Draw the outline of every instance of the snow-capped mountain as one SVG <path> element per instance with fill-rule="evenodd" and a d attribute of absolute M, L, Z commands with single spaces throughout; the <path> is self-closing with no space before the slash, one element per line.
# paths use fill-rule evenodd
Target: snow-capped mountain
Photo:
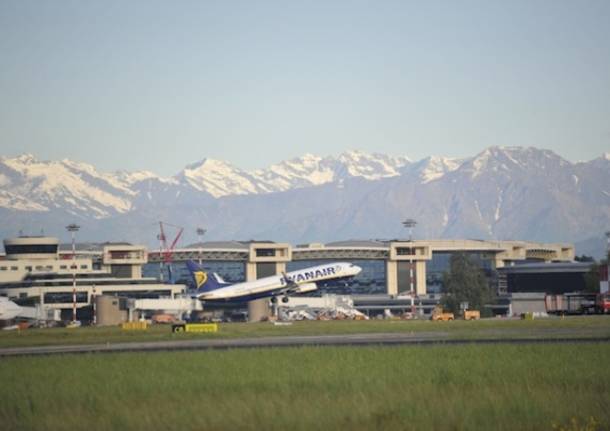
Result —
<path fill-rule="evenodd" d="M 352 238 L 397 238 L 405 235 L 399 220 L 410 216 L 420 221 L 414 233 L 419 237 L 523 239 L 546 241 L 577 241 L 600 236 L 610 227 L 610 153 L 587 162 L 571 163 L 549 150 L 516 147 L 491 147 L 472 157 L 461 159 L 430 157 L 413 163 L 407 158 L 351 151 L 335 157 L 321 157 L 309 154 L 250 172 L 221 161 L 206 159 L 188 166 L 172 178 L 160 177 L 150 172 L 101 173 L 91 165 L 69 161 L 40 161 L 29 155 L 0 159 L 0 235 L 13 236 L 19 231 L 37 232 L 41 229 L 60 236 L 66 223 L 73 219 L 82 225 L 90 240 L 126 240 L 153 245 L 156 233 L 156 221 L 163 220 L 186 227 L 206 226 L 208 239 L 269 239 L 297 243 Z M 193 227 L 191 234 L 185 233 L 185 241 L 195 240 Z"/>
<path fill-rule="evenodd" d="M 204 159 L 201 161 L 188 166 L 176 176 L 179 182 L 183 184 L 187 184 L 200 191 L 209 193 L 216 198 L 231 195 L 254 194 L 264 192 L 255 179 L 248 173 L 225 162 L 211 159 Z"/>
<path fill-rule="evenodd" d="M 410 163 L 409 159 L 405 157 L 394 157 L 381 154 L 370 154 L 359 151 L 349 151 L 337 157 L 320 157 L 309 154 L 273 165 L 268 168 L 247 172 L 221 161 L 206 159 L 188 166 L 175 177 L 182 183 L 188 184 L 200 191 L 204 191 L 217 198 L 224 196 L 278 192 L 297 188 L 315 186 L 351 177 L 360 177 L 370 180 L 374 180 L 399 175 L 399 169 Z"/>
<path fill-rule="evenodd" d="M 45 162 L 39 161 L 31 155 L 27 154 L 14 158 L 0 158 L 0 185 L 2 192 L 0 199 L 0 206 L 23 211 L 48 211 L 61 208 L 74 213 L 86 212 L 95 218 L 105 218 L 114 214 L 128 212 L 131 208 L 131 200 L 136 193 L 129 188 L 130 184 L 114 174 L 99 174 L 93 166 L 68 160 Z"/>

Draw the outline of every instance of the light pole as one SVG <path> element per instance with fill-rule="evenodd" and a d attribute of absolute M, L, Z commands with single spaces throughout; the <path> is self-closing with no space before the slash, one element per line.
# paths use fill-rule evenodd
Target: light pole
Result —
<path fill-rule="evenodd" d="M 202 239 L 206 232 L 206 230 L 200 227 L 199 226 L 196 230 L 196 232 L 199 238 L 199 246 L 198 251 L 199 265 L 203 264 L 202 263 Z"/>
<path fill-rule="evenodd" d="M 610 292 L 610 230 L 605 233 L 607 238 L 607 256 L 606 254 L 607 263 L 606 278 L 607 292 Z"/>
<path fill-rule="evenodd" d="M 410 244 L 409 259 L 409 272 L 410 290 L 411 312 L 413 316 L 415 314 L 414 295 L 414 285 L 413 280 L 414 276 L 413 265 L 413 261 L 412 256 L 414 252 L 413 244 Z M 417 223 L 415 219 L 409 218 L 403 221 L 403 225 L 408 229 L 409 233 L 409 242 L 412 243 L 412 232 Z"/>
<path fill-rule="evenodd" d="M 75 247 L 75 234 L 80 228 L 80 226 L 74 223 L 66 226 L 67 231 L 71 233 L 72 247 L 72 263 L 71 267 L 72 271 L 72 298 L 73 302 L 72 307 L 72 323 L 75 324 L 76 320 L 76 270 Z"/>
<path fill-rule="evenodd" d="M 165 240 L 165 236 L 163 230 L 161 230 L 160 234 L 156 235 L 159 241 L 159 267 L 160 275 L 159 277 L 162 284 L 164 280 L 164 275 L 163 273 L 164 269 L 163 260 L 164 262 L 163 249 L 163 245 Z"/>

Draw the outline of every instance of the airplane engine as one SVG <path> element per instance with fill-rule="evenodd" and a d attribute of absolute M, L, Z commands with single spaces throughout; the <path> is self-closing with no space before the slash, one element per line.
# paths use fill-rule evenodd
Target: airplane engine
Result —
<path fill-rule="evenodd" d="M 317 289 L 317 285 L 314 283 L 303 283 L 305 284 L 300 284 L 296 290 L 295 288 L 295 292 L 298 293 L 303 293 L 313 291 Z"/>

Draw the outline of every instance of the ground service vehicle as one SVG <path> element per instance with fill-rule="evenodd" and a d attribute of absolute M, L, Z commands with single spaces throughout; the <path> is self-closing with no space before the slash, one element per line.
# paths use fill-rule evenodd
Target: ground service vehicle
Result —
<path fill-rule="evenodd" d="M 480 318 L 480 311 L 476 310 L 464 310 L 463 315 L 464 320 L 479 320 Z"/>
<path fill-rule="evenodd" d="M 433 310 L 431 317 L 431 320 L 436 321 L 449 321 L 454 320 L 454 314 L 449 312 L 444 312 L 441 306 L 436 306 Z"/>
<path fill-rule="evenodd" d="M 605 293 L 607 294 L 601 294 L 597 295 L 596 302 L 596 311 L 599 313 L 606 314 L 610 313 L 610 294 Z"/>
<path fill-rule="evenodd" d="M 546 295 L 545 300 L 545 304 L 547 313 L 560 315 L 567 314 L 603 314 L 610 313 L 610 296 L 606 293 L 601 294 L 589 293 L 566 293 L 568 294 Z"/>

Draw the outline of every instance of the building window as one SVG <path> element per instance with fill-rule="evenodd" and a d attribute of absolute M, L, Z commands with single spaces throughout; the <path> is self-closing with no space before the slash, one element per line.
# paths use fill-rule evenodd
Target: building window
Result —
<path fill-rule="evenodd" d="M 404 247 L 397 247 L 396 250 L 397 255 L 402 256 L 409 255 L 413 255 L 415 254 L 415 250 L 414 248 Z"/>
<path fill-rule="evenodd" d="M 32 271 L 32 266 L 25 266 L 25 270 L 28 271 Z"/>
<path fill-rule="evenodd" d="M 66 270 L 68 268 L 67 265 L 60 265 L 60 269 L 62 270 Z"/>
<path fill-rule="evenodd" d="M 1 267 L 0 268 L 1 271 L 6 271 L 7 269 L 7 267 L 5 266 L 3 266 Z"/>
<path fill-rule="evenodd" d="M 18 267 L 16 266 L 11 266 L 11 271 L 17 271 L 18 269 Z"/>
<path fill-rule="evenodd" d="M 72 292 L 49 292 L 44 294 L 44 303 L 73 303 L 73 297 Z M 76 292 L 76 303 L 88 303 L 88 297 L 87 292 Z"/>
<path fill-rule="evenodd" d="M 87 269 L 87 265 L 80 265 L 80 268 L 83 269 Z"/>
<path fill-rule="evenodd" d="M 18 254 L 53 254 L 57 253 L 58 245 L 56 244 L 14 244 L 12 245 L 5 245 L 5 251 L 7 255 Z"/>

